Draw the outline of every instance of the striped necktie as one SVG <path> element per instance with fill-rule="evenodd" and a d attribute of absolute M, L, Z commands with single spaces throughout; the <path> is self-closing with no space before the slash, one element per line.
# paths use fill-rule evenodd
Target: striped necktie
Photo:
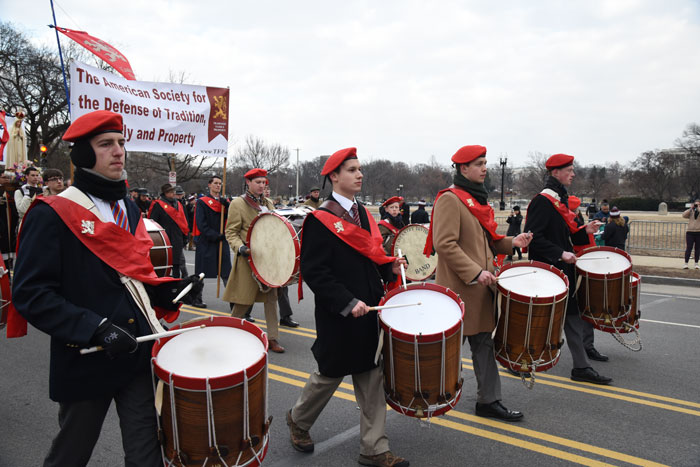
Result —
<path fill-rule="evenodd" d="M 118 201 L 110 201 L 110 204 L 115 222 L 117 225 L 127 231 L 130 231 L 129 226 L 128 219 L 125 212 L 121 207 Z"/>
<path fill-rule="evenodd" d="M 358 207 L 357 203 L 353 203 L 352 207 L 350 211 L 351 214 L 355 223 L 359 226 L 361 226 L 361 222 L 359 214 Z"/>

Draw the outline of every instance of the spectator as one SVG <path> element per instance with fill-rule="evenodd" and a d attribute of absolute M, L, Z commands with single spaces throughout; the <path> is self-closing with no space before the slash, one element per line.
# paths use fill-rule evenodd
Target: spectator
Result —
<path fill-rule="evenodd" d="M 517 205 L 512 208 L 511 212 L 506 221 L 509 224 L 506 235 L 509 237 L 515 237 L 521 233 L 521 226 L 523 218 L 518 205 Z M 522 260 L 522 253 L 520 248 L 514 245 L 513 249 L 518 255 L 518 260 Z M 512 261 L 512 255 L 508 255 L 507 259 Z"/>
<path fill-rule="evenodd" d="M 620 217 L 620 212 L 617 207 L 613 207 L 609 212 L 610 216 L 609 221 L 603 233 L 603 239 L 605 246 L 610 246 L 624 250 L 627 236 L 629 229 L 624 219 Z"/>
<path fill-rule="evenodd" d="M 25 169 L 24 174 L 25 174 L 27 183 L 21 186 L 19 189 L 15 191 L 15 203 L 19 217 L 20 225 L 25 214 L 37 195 L 43 194 L 43 190 L 39 185 L 41 179 L 39 171 L 37 168 L 30 166 Z"/>
<path fill-rule="evenodd" d="M 608 203 L 607 202 L 603 202 L 600 206 L 600 210 L 595 214 L 593 218 L 594 220 L 598 220 L 604 223 L 604 224 L 608 222 L 608 218 L 610 215 L 610 208 Z"/>
<path fill-rule="evenodd" d="M 411 223 L 426 224 L 430 222 L 430 217 L 425 209 L 426 203 L 424 199 L 421 199 L 418 203 L 417 210 L 411 214 Z"/>
<path fill-rule="evenodd" d="M 53 169 L 49 168 L 44 171 L 42 177 L 44 181 L 45 185 L 43 192 L 44 196 L 49 196 L 56 195 L 60 193 L 65 190 L 63 173 L 58 169 Z"/>
<path fill-rule="evenodd" d="M 316 209 L 320 208 L 322 201 L 319 197 L 320 193 L 320 188 L 316 187 L 312 187 L 309 194 L 309 198 L 303 203 Z"/>
<path fill-rule="evenodd" d="M 684 270 L 689 268 L 688 263 L 690 258 L 690 254 L 694 246 L 695 269 L 700 269 L 699 261 L 700 257 L 700 199 L 696 199 L 691 207 L 682 214 L 683 217 L 689 219 L 689 222 L 686 233 L 686 245 Z"/>
<path fill-rule="evenodd" d="M 597 212 L 598 211 L 595 198 L 592 198 L 591 202 L 588 206 L 586 210 L 586 214 L 589 220 L 589 221 L 593 219 Z"/>

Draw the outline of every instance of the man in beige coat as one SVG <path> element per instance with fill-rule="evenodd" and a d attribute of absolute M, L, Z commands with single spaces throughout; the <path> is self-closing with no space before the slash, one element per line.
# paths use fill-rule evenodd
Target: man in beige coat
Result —
<path fill-rule="evenodd" d="M 456 152 L 452 159 L 455 165 L 454 185 L 438 194 L 432 216 L 431 234 L 433 247 L 440 257 L 436 274 L 436 283 L 455 291 L 465 303 L 464 335 L 469 341 L 477 384 L 476 415 L 497 418 L 507 421 L 516 421 L 522 419 L 522 413 L 509 410 L 501 404 L 501 388 L 497 365 L 495 360 L 492 333 L 496 326 L 494 300 L 496 279 L 493 261 L 496 254 L 512 255 L 514 245 L 521 248 L 528 245 L 532 234 L 521 234 L 516 237 L 505 237 L 497 234 L 493 211 L 487 201 L 487 192 L 483 184 L 486 174 L 486 148 L 482 146 L 465 146 Z"/>
<path fill-rule="evenodd" d="M 266 178 L 267 172 L 263 169 L 252 169 L 245 174 L 246 191 L 243 195 L 231 200 L 225 232 L 226 239 L 234 252 L 233 269 L 231 273 L 222 299 L 232 304 L 232 316 L 242 318 L 254 302 L 263 302 L 270 350 L 282 354 L 285 350 L 278 342 L 277 294 L 277 290 L 273 288 L 266 292 L 261 291 L 259 286 L 253 276 L 248 260 L 250 249 L 245 243 L 250 225 L 259 213 L 275 210 L 272 202 L 263 195 L 266 184 Z"/>

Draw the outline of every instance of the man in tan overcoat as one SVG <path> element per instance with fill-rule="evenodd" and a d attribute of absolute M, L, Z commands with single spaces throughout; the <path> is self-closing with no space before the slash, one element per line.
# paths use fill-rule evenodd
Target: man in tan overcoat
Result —
<path fill-rule="evenodd" d="M 278 342 L 277 294 L 277 290 L 273 288 L 266 292 L 261 291 L 257 282 L 254 278 L 248 260 L 250 249 L 245 243 L 250 225 L 259 213 L 275 210 L 272 202 L 263 195 L 266 184 L 267 172 L 263 169 L 252 169 L 245 174 L 246 191 L 243 195 L 231 200 L 225 232 L 225 236 L 235 255 L 233 267 L 222 299 L 232 304 L 232 316 L 243 318 L 253 303 L 258 302 L 263 302 L 270 350 L 282 354 L 285 350 Z"/>
<path fill-rule="evenodd" d="M 496 279 L 493 259 L 496 254 L 512 255 L 514 245 L 521 248 L 528 245 L 532 234 L 522 234 L 515 237 L 507 237 L 497 234 L 493 210 L 487 202 L 487 192 L 483 184 L 486 174 L 486 148 L 482 146 L 465 146 L 456 152 L 452 159 L 455 165 L 454 185 L 438 193 L 432 215 L 431 233 L 433 246 L 440 258 L 436 273 L 436 283 L 455 291 L 465 303 L 463 334 L 469 341 L 477 384 L 476 415 L 497 418 L 507 421 L 516 421 L 522 419 L 522 413 L 509 410 L 501 404 L 501 388 L 497 365 L 495 360 L 492 333 L 496 326 L 494 300 Z"/>

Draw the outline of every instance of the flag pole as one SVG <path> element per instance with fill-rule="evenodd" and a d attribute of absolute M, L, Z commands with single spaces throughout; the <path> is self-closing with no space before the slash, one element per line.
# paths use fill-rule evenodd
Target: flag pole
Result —
<path fill-rule="evenodd" d="M 52 11 L 53 20 L 54 24 L 48 26 L 54 28 L 56 36 L 57 41 L 60 60 L 62 70 L 64 86 L 64 90 L 66 95 L 69 114 L 71 113 L 70 97 L 68 88 L 66 75 L 61 46 L 58 32 L 56 23 L 56 19 L 53 1 L 54 0 L 50 0 L 51 7 Z M 69 118 L 70 120 L 70 114 Z"/>
<path fill-rule="evenodd" d="M 218 260 L 217 279 L 217 299 L 220 295 L 220 280 L 222 260 L 223 242 L 219 242 Z M 222 190 L 220 196 L 223 199 L 225 197 L 226 187 L 227 158 L 227 157 L 225 157 L 224 162 L 222 182 Z M 222 207 L 220 215 L 220 234 L 223 234 L 224 228 L 224 207 L 222 202 Z"/>

